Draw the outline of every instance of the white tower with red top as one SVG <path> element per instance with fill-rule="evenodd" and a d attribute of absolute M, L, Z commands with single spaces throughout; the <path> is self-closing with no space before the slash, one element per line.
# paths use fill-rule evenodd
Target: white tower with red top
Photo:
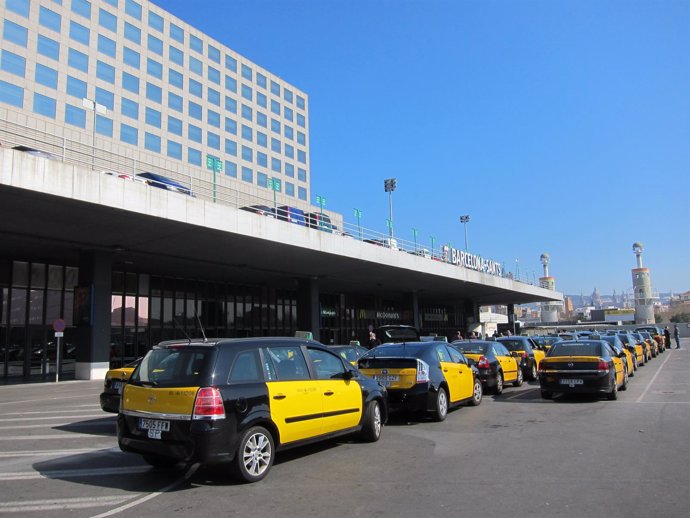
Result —
<path fill-rule="evenodd" d="M 642 266 L 642 257 L 643 245 L 638 242 L 633 244 L 632 248 L 637 260 L 637 267 L 632 269 L 632 274 L 635 310 L 635 324 L 654 324 L 655 320 L 653 306 L 653 302 L 650 273 L 650 269 Z"/>
<path fill-rule="evenodd" d="M 559 312 L 561 308 L 561 303 L 550 301 L 541 304 L 541 319 L 542 323 L 554 323 L 559 321 Z M 543 266 L 544 276 L 539 278 L 540 283 L 540 287 L 555 291 L 555 278 L 549 275 L 549 270 L 550 256 L 547 252 L 540 255 L 540 260 Z"/>

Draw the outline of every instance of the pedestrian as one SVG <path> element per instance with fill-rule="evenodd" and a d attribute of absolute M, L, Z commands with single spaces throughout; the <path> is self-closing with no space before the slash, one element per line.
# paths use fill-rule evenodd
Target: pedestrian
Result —
<path fill-rule="evenodd" d="M 680 344 L 679 329 L 677 324 L 675 324 L 674 327 L 674 338 L 676 342 L 676 349 L 680 349 Z"/>
<path fill-rule="evenodd" d="M 453 341 L 463 340 L 463 337 L 460 331 L 458 329 L 455 334 L 453 338 Z"/>
<path fill-rule="evenodd" d="M 369 333 L 368 345 L 369 349 L 372 349 L 377 346 L 381 344 L 381 342 L 377 337 L 375 332 L 371 331 Z"/>
<path fill-rule="evenodd" d="M 671 335 L 668 326 L 665 326 L 664 332 L 665 348 L 670 350 L 672 345 L 671 340 Z"/>

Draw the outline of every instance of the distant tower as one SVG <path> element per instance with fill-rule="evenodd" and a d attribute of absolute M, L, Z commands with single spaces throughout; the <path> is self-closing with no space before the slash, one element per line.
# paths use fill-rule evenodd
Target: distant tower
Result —
<path fill-rule="evenodd" d="M 636 242 L 632 247 L 637 259 L 637 267 L 632 269 L 633 288 L 635 308 L 635 324 L 655 324 L 651 284 L 650 269 L 642 266 L 642 258 L 643 244 Z"/>
<path fill-rule="evenodd" d="M 601 297 L 599 293 L 597 288 L 595 287 L 593 292 L 592 295 L 592 307 L 593 305 L 595 309 L 601 309 L 602 303 Z"/>
<path fill-rule="evenodd" d="M 561 307 L 560 303 L 552 301 L 541 303 L 541 321 L 544 323 L 554 323 L 559 321 L 559 311 Z M 540 255 L 540 260 L 543 266 L 544 273 L 543 277 L 539 278 L 541 288 L 543 288 L 555 291 L 555 278 L 549 275 L 549 267 L 550 257 L 548 253 L 544 253 Z"/>

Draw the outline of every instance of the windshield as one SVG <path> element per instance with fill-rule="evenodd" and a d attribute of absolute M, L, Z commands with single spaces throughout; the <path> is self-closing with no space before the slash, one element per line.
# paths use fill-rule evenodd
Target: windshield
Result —
<path fill-rule="evenodd" d="M 338 354 L 344 359 L 349 362 L 353 362 L 357 360 L 359 356 L 355 348 L 353 347 L 343 347 L 341 348 L 332 348 L 334 352 Z"/>
<path fill-rule="evenodd" d="M 497 341 L 505 346 L 509 351 L 525 351 L 525 343 L 521 340 L 514 339 L 512 340 L 504 340 L 502 339 Z"/>
<path fill-rule="evenodd" d="M 572 343 L 560 343 L 554 344 L 549 353 L 550 357 L 559 356 L 601 356 L 601 345 L 595 342 L 574 342 Z"/>
<path fill-rule="evenodd" d="M 384 342 L 395 342 L 412 341 L 416 342 L 419 341 L 419 336 L 415 330 L 411 328 L 379 328 L 379 338 Z"/>
<path fill-rule="evenodd" d="M 471 342 L 454 342 L 453 345 L 462 352 L 466 354 L 486 354 L 487 349 L 490 344 L 485 343 Z"/>
<path fill-rule="evenodd" d="M 363 357 L 367 358 L 404 357 L 418 357 L 425 350 L 429 347 L 425 344 L 411 344 L 388 344 L 379 346 L 367 352 Z"/>
<path fill-rule="evenodd" d="M 151 350 L 144 358 L 139 366 L 132 375 L 131 382 L 135 384 L 140 384 L 165 387 L 184 387 L 199 386 L 212 366 L 216 351 L 207 347 L 186 347 L 184 348 L 164 348 Z"/>

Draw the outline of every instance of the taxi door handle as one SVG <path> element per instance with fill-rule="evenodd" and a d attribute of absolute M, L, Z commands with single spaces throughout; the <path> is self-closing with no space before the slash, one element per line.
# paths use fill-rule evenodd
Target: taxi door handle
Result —
<path fill-rule="evenodd" d="M 330 396 L 334 395 L 334 392 L 330 391 L 326 391 L 328 392 L 324 392 L 325 397 L 326 396 Z"/>
<path fill-rule="evenodd" d="M 443 369 L 444 372 L 448 372 L 448 369 L 446 368 Z"/>
<path fill-rule="evenodd" d="M 286 395 L 282 394 L 275 394 L 277 395 L 273 396 L 273 399 L 277 400 L 281 400 L 286 398 Z"/>

